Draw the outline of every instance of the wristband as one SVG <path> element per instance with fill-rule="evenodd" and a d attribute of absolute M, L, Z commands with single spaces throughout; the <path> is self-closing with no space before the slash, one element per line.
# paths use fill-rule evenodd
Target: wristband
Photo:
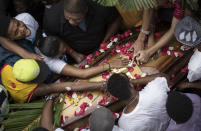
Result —
<path fill-rule="evenodd" d="M 143 31 L 142 27 L 140 31 L 146 35 L 149 35 L 150 33 L 150 31 L 144 30 Z"/>
<path fill-rule="evenodd" d="M 50 95 L 51 96 L 45 96 L 45 101 L 48 102 L 46 101 L 50 100 L 54 101 L 55 99 L 55 97 L 54 97 Z"/>

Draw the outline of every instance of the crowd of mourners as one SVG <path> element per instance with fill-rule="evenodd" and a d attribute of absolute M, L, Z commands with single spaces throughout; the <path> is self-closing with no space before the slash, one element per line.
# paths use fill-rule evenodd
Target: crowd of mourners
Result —
<path fill-rule="evenodd" d="M 61 128 L 53 129 L 53 116 L 52 111 L 54 100 L 58 95 L 57 93 L 64 93 L 70 91 L 76 91 L 106 89 L 113 96 L 122 101 L 126 105 L 123 110 L 122 115 L 116 124 L 112 113 L 108 108 L 104 107 L 97 108 L 91 115 L 89 119 L 89 129 L 82 129 L 82 131 L 184 131 L 201 131 L 201 98 L 197 94 L 189 93 L 184 93 L 170 90 L 169 75 L 161 73 L 148 76 L 138 79 L 130 79 L 123 73 L 111 75 L 107 82 L 66 82 L 54 83 L 54 78 L 55 74 L 85 79 L 115 68 L 127 67 L 129 63 L 129 59 L 117 58 L 110 62 L 96 66 L 84 69 L 77 68 L 74 64 L 79 63 L 89 54 L 95 52 L 99 47 L 101 43 L 106 41 L 112 36 L 122 30 L 122 23 L 126 24 L 125 18 L 120 11 L 119 7 L 105 7 L 98 4 L 92 0 L 0 0 L 0 85 L 0 105 L 3 107 L 8 92 L 10 98 L 13 103 L 25 103 L 45 97 L 46 102 L 43 109 L 40 127 L 35 129 L 35 131 L 43 131 L 64 130 Z M 131 48 L 133 51 L 138 65 L 145 64 L 158 50 L 166 45 L 175 38 L 180 43 L 184 45 L 184 50 L 188 50 L 193 48 L 194 53 L 191 58 L 188 64 L 188 73 L 187 78 L 189 82 L 193 83 L 201 78 L 201 25 L 200 21 L 201 15 L 201 10 L 197 7 L 196 9 L 189 6 L 182 7 L 181 0 L 157 0 L 157 9 L 146 9 L 140 12 L 134 11 L 132 13 L 141 18 L 129 17 L 130 22 L 138 19 L 142 22 L 135 22 L 141 25 L 140 32 L 135 42 Z M 154 33 L 158 26 L 158 21 L 165 21 L 170 25 L 162 37 L 156 43 Z M 137 91 L 134 87 L 137 85 L 144 85 L 143 90 Z M 1 108 L 1 114 L 7 113 L 6 109 Z M 201 1 L 197 1 L 196 7 L 201 5 Z M 145 48 L 145 41 L 148 41 L 148 48 Z M 141 13 L 141 17 L 137 14 Z M 136 26 L 132 25 L 132 28 Z"/>

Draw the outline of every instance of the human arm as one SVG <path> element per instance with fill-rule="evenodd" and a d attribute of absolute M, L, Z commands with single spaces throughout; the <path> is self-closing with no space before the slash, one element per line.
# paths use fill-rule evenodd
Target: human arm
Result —
<path fill-rule="evenodd" d="M 65 52 L 73 57 L 71 58 L 74 58 L 77 63 L 79 63 L 83 60 L 84 56 L 84 55 L 79 53 L 74 50 L 69 46 L 67 46 L 69 45 L 60 38 L 58 38 L 63 44 L 63 46 L 64 44 L 67 52 Z"/>
<path fill-rule="evenodd" d="M 61 72 L 62 75 L 75 76 L 73 77 L 84 78 L 88 78 L 92 76 L 94 76 L 100 73 L 108 70 L 113 68 L 119 68 L 127 66 L 129 61 L 127 60 L 129 59 L 123 59 L 118 58 L 114 59 L 111 63 L 110 61 L 109 64 L 104 64 L 97 66 L 85 69 L 80 69 L 70 65 L 65 65 Z"/>
<path fill-rule="evenodd" d="M 146 50 L 138 51 L 136 54 L 136 59 L 138 64 L 143 63 L 144 63 L 148 62 L 149 58 L 159 49 L 165 45 L 173 38 L 174 34 L 174 30 L 176 25 L 180 20 L 174 17 L 173 18 L 172 23 L 170 28 L 160 39 L 157 43 L 148 49 Z"/>
<path fill-rule="evenodd" d="M 54 101 L 52 100 L 48 100 L 45 104 L 43 108 L 42 115 L 41 119 L 40 126 L 49 130 L 49 131 L 53 131 L 53 105 Z"/>
<path fill-rule="evenodd" d="M 145 9 L 143 12 L 142 26 L 141 29 L 143 29 L 145 31 L 150 31 L 150 26 L 153 20 L 154 9 Z M 136 39 L 135 44 L 133 44 L 131 48 L 133 48 L 135 53 L 137 53 L 139 51 L 144 49 L 144 42 L 146 39 L 147 35 L 141 31 L 138 36 L 137 41 Z"/>
<path fill-rule="evenodd" d="M 3 37 L 0 37 L 0 42 L 1 46 L 8 50 L 9 51 L 13 52 L 14 53 L 15 53 L 23 58 L 27 59 L 30 58 L 30 59 L 43 60 L 43 57 L 40 56 L 36 54 L 32 53 L 31 53 L 27 51 L 23 48 L 18 45 L 13 41 Z"/>
<path fill-rule="evenodd" d="M 91 90 L 95 90 L 100 89 L 104 87 L 104 82 L 85 82 L 80 81 L 76 82 L 69 82 L 55 83 L 47 85 L 48 84 L 43 84 L 39 85 L 39 87 L 35 89 L 35 90 L 31 98 L 31 100 L 33 100 L 37 98 L 37 97 L 44 96 L 54 93 L 62 93 L 70 91 L 76 91 Z"/>
<path fill-rule="evenodd" d="M 134 86 L 141 85 L 145 85 L 153 80 L 158 77 L 164 77 L 168 80 L 166 81 L 169 81 L 169 76 L 166 74 L 162 73 L 158 73 L 153 75 L 148 76 L 138 79 L 132 79 L 131 82 L 133 85 Z"/>
<path fill-rule="evenodd" d="M 118 32 L 122 19 L 120 16 L 118 17 L 117 17 L 113 23 L 109 24 L 107 29 L 106 34 L 103 41 L 104 43 L 106 41 L 117 32 Z"/>

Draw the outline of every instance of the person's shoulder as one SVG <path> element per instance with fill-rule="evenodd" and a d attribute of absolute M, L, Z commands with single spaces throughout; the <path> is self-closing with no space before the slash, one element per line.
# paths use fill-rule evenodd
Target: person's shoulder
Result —
<path fill-rule="evenodd" d="M 89 8 L 95 10 L 96 12 L 100 12 L 105 13 L 103 12 L 109 11 L 116 10 L 115 7 L 109 7 L 103 6 L 99 4 L 96 4 L 98 3 L 91 0 L 87 0 L 87 1 Z"/>

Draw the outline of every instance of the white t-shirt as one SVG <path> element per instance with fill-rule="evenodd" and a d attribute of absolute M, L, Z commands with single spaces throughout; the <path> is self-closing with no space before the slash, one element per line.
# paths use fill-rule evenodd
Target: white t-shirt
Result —
<path fill-rule="evenodd" d="M 58 58 L 52 58 L 48 57 L 41 53 L 39 49 L 36 47 L 35 48 L 35 52 L 39 55 L 44 57 L 43 61 L 47 64 L 51 71 L 52 71 L 57 74 L 60 74 L 62 70 L 67 63 L 65 61 Z"/>
<path fill-rule="evenodd" d="M 188 64 L 188 68 L 189 70 L 187 78 L 188 78 L 189 82 L 191 82 L 201 79 L 201 52 L 196 49 L 190 60 Z"/>
<path fill-rule="evenodd" d="M 159 77 L 154 80 L 148 83 L 143 90 L 139 92 L 139 101 L 135 108 L 132 112 L 131 112 L 125 115 L 124 110 L 118 122 L 119 126 L 119 129 L 116 125 L 113 129 L 113 131 L 165 131 L 168 125 L 168 123 L 170 119 L 166 111 L 166 105 L 165 107 L 167 97 L 167 93 L 170 89 L 168 87 L 166 79 L 163 77 Z"/>
<path fill-rule="evenodd" d="M 20 13 L 22 14 L 18 14 L 15 18 L 18 20 L 23 22 L 27 27 L 28 28 L 30 29 L 31 33 L 31 35 L 26 38 L 26 39 L 30 40 L 33 44 L 34 43 L 37 30 L 39 26 L 38 22 L 35 20 L 33 16 L 32 16 L 28 13 Z"/>

